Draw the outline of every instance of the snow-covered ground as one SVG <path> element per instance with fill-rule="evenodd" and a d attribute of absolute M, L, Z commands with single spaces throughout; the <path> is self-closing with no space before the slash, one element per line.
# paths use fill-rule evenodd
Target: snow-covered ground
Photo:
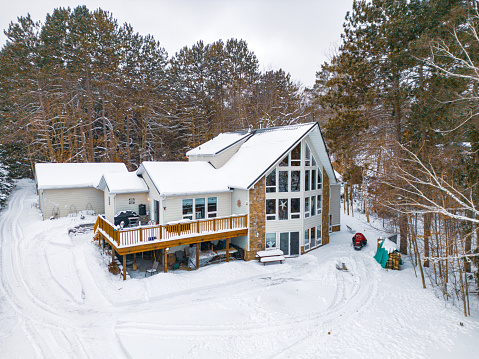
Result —
<path fill-rule="evenodd" d="M 43 222 L 39 211 L 32 205 L 36 200 L 32 181 L 21 180 L 0 216 L 0 358 L 149 358 L 226 358 L 434 358 L 475 357 L 479 352 L 479 309 L 476 299 L 472 303 L 473 316 L 465 318 L 461 309 L 449 306 L 430 289 L 424 290 L 407 259 L 400 272 L 383 270 L 374 260 L 376 232 L 357 219 L 344 216 L 343 227 L 347 224 L 366 235 L 371 243 L 358 253 L 351 248 L 351 235 L 347 230 L 332 234 L 330 244 L 301 257 L 288 259 L 282 264 L 261 265 L 256 262 L 237 261 L 209 266 L 196 271 L 175 271 L 146 278 L 123 281 L 109 273 L 105 263 L 107 259 L 93 243 L 91 233 L 72 237 L 67 234 L 69 228 L 86 221 L 76 217 Z M 345 272 L 336 269 L 337 262 L 344 262 L 349 270 Z"/>

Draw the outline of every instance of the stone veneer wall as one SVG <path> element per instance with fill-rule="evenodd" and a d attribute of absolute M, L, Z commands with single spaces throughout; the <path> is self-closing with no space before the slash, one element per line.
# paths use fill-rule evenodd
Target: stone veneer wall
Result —
<path fill-rule="evenodd" d="M 330 185 L 329 178 L 323 166 L 323 180 L 322 203 L 322 244 L 329 244 L 329 223 L 330 203 L 329 205 L 330 199 Z"/>
<path fill-rule="evenodd" d="M 255 184 L 253 188 L 249 190 L 249 229 L 248 233 L 249 239 L 249 251 L 245 251 L 245 260 L 248 261 L 254 259 L 257 252 L 265 249 L 265 177 L 264 177 Z"/>

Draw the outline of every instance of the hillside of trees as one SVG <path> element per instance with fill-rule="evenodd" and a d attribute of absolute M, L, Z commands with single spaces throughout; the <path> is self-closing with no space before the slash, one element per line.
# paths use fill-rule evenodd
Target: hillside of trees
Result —
<path fill-rule="evenodd" d="M 400 234 L 402 254 L 410 256 L 424 282 L 439 288 L 445 299 L 463 304 L 465 315 L 469 313 L 468 301 L 473 272 L 478 282 L 479 192 L 479 16 L 476 0 L 356 0 L 351 11 L 346 14 L 341 44 L 330 60 L 318 70 L 314 88 L 302 90 L 284 70 L 260 72 L 257 58 L 244 40 L 233 39 L 204 44 L 201 40 L 170 57 L 153 36 L 138 35 L 129 24 L 120 25 L 106 10 L 90 11 L 85 7 L 55 9 L 41 24 L 27 16 L 20 18 L 5 31 L 9 40 L 0 53 L 0 162 L 10 161 L 8 177 L 30 175 L 32 164 L 37 161 L 64 162 L 123 161 L 133 170 L 144 160 L 182 160 L 186 151 L 224 131 L 315 121 L 320 123 L 336 168 L 345 180 L 345 212 L 359 211 L 383 219 L 385 228 Z"/>

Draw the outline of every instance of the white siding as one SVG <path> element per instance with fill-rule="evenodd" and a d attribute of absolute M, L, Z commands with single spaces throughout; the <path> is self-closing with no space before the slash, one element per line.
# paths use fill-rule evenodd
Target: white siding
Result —
<path fill-rule="evenodd" d="M 115 214 L 120 211 L 124 211 L 129 210 L 139 213 L 139 205 L 142 204 L 148 205 L 148 193 L 130 193 L 128 194 L 117 194 L 115 197 Z M 135 204 L 129 204 L 129 201 L 131 198 L 134 199 Z"/>
<path fill-rule="evenodd" d="M 339 225 L 340 223 L 340 199 L 341 185 L 339 184 L 337 185 L 331 185 L 330 188 L 330 213 L 332 216 L 332 221 L 331 225 Z"/>
<path fill-rule="evenodd" d="M 149 189 L 149 193 L 146 195 L 148 196 L 147 201 L 147 211 L 149 211 L 149 213 L 150 219 L 154 220 L 154 200 L 160 201 L 161 203 L 161 199 L 159 194 L 157 190 L 149 176 L 147 172 L 144 172 L 142 176 L 143 179 L 147 185 Z M 161 207 L 162 207 L 160 202 L 160 216 L 162 211 Z M 161 217 L 160 220 L 161 222 Z"/>
<path fill-rule="evenodd" d="M 109 192 L 107 188 L 105 186 L 104 195 L 105 211 L 105 215 L 106 219 L 112 223 L 114 223 L 115 208 L 114 195 Z"/>
<path fill-rule="evenodd" d="M 231 197 L 231 214 L 234 215 L 239 215 L 248 214 L 249 212 L 249 191 L 247 190 L 242 190 L 236 189 L 232 192 Z M 240 203 L 240 207 L 238 207 L 238 203 Z"/>
<path fill-rule="evenodd" d="M 217 217 L 227 216 L 231 215 L 231 192 L 223 193 L 197 195 L 175 196 L 168 197 L 163 200 L 163 207 L 167 207 L 163 212 L 164 216 L 163 217 L 162 223 L 167 223 L 173 221 L 182 220 L 182 200 L 185 199 L 204 198 L 213 197 L 217 197 Z"/>
<path fill-rule="evenodd" d="M 59 211 L 60 217 L 68 216 L 72 211 L 76 210 L 77 212 L 86 210 L 89 203 L 97 215 L 105 213 L 104 200 L 104 195 L 103 191 L 93 188 L 74 188 L 72 189 L 43 190 L 43 199 L 42 207 L 45 220 L 52 216 L 52 212 L 55 207 L 58 207 Z"/>

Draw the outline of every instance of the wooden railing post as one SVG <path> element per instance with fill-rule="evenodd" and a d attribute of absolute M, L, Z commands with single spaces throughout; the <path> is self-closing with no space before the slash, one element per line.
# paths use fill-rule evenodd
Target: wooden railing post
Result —
<path fill-rule="evenodd" d="M 179 224 L 177 224 L 178 229 L 177 233 L 178 231 L 178 236 L 181 236 L 181 225 Z"/>
<path fill-rule="evenodd" d="M 213 230 L 215 233 L 216 229 L 216 218 L 214 218 L 213 221 Z"/>
<path fill-rule="evenodd" d="M 139 229 L 140 235 L 140 242 L 144 241 L 143 240 L 143 233 L 142 228 Z"/>
<path fill-rule="evenodd" d="M 230 228 L 228 229 L 232 229 L 232 217 L 230 217 Z"/>
<path fill-rule="evenodd" d="M 159 230 L 159 239 L 162 240 L 162 232 L 163 226 L 160 225 Z"/>

